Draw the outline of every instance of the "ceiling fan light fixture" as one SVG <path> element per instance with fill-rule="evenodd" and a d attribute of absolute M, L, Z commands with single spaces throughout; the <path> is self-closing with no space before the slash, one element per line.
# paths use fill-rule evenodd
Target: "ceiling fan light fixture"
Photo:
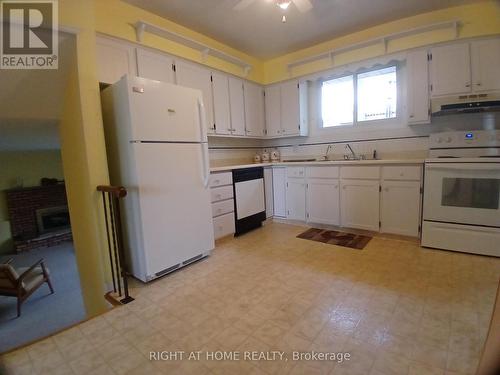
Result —
<path fill-rule="evenodd" d="M 291 0 L 278 0 L 277 2 L 277 6 L 281 8 L 282 10 L 286 10 L 289 6 L 291 4 Z"/>

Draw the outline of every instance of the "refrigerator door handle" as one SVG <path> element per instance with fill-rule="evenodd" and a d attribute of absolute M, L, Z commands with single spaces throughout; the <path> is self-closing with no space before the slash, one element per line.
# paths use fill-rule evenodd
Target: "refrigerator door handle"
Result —
<path fill-rule="evenodd" d="M 205 142 L 207 141 L 206 130 L 207 129 L 206 122 L 205 108 L 203 103 L 199 98 L 197 102 L 198 104 L 198 114 L 199 118 L 200 134 L 201 142 Z"/>
<path fill-rule="evenodd" d="M 208 144 L 206 143 L 201 143 L 202 151 L 202 155 L 203 173 L 202 177 L 203 183 L 204 188 L 207 189 L 209 185 L 209 175 L 210 177 L 209 165 Z"/>

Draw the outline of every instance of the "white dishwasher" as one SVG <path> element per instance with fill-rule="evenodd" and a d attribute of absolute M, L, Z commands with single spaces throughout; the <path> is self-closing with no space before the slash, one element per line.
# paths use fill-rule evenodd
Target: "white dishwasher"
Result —
<path fill-rule="evenodd" d="M 253 168 L 237 169 L 233 171 L 233 177 L 235 204 L 235 235 L 237 236 L 245 233 L 253 229 L 260 227 L 266 218 L 265 207 L 264 182 L 263 167 L 255 167 Z"/>

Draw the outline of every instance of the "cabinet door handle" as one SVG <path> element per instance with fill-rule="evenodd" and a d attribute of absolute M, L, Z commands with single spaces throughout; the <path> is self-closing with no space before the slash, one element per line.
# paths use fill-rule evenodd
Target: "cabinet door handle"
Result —
<path fill-rule="evenodd" d="M 468 84 L 466 84 L 465 87 L 469 88 L 471 86 L 470 83 Z"/>
<path fill-rule="evenodd" d="M 413 118 L 414 118 L 414 115 L 412 114 L 408 117 Z"/>
<path fill-rule="evenodd" d="M 479 82 L 475 85 L 480 86 L 481 86 L 481 83 Z"/>

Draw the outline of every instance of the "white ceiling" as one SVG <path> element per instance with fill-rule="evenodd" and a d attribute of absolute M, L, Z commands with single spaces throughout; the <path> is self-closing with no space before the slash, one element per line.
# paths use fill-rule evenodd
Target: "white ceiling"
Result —
<path fill-rule="evenodd" d="M 275 0 L 257 0 L 242 11 L 236 11 L 232 9 L 239 0 L 122 0 L 197 31 L 253 56 L 268 59 L 382 23 L 429 11 L 467 3 L 477 2 L 481 0 L 311 0 L 314 9 L 306 13 L 300 13 L 293 4 L 284 12 L 275 5 Z M 280 22 L 282 14 L 286 14 L 288 21 L 284 24 Z"/>
<path fill-rule="evenodd" d="M 38 150 L 49 149 L 60 148 L 58 125 L 64 102 L 64 96 L 67 83 L 69 68 L 75 65 L 75 39 L 67 34 L 60 34 L 59 43 L 59 68 L 55 70 L 0 70 L 0 80 L 1 84 L 0 97 L 0 151 Z"/>

